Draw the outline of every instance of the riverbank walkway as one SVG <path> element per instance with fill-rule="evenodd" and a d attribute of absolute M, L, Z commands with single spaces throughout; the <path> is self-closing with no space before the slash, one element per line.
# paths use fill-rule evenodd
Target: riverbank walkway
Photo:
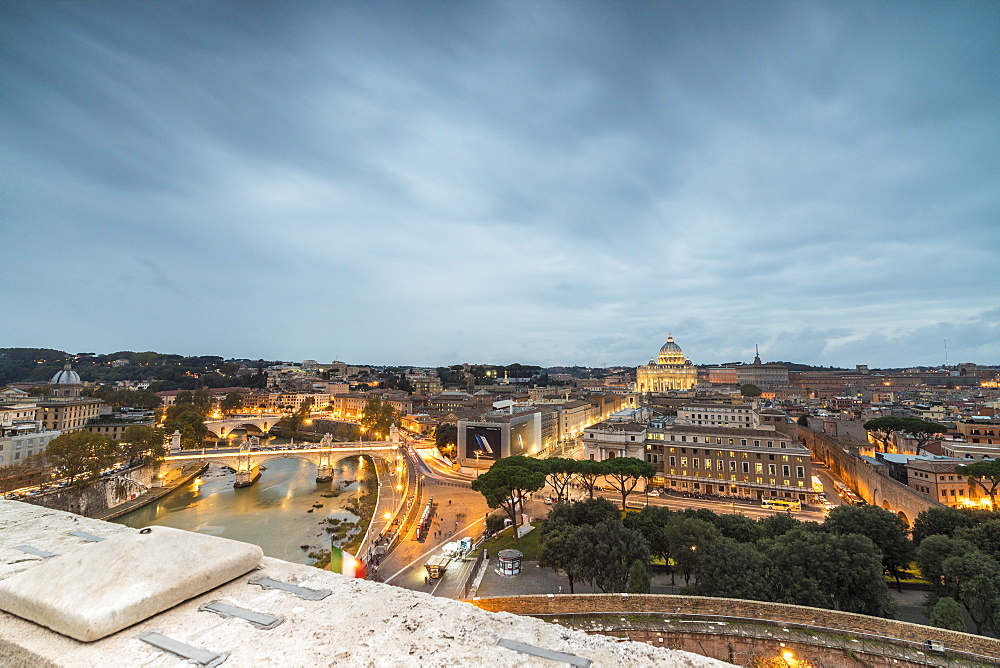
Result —
<path fill-rule="evenodd" d="M 201 473 L 208 466 L 204 464 L 190 464 L 182 469 L 181 475 L 171 483 L 162 487 L 151 488 L 136 497 L 114 507 L 93 515 L 94 519 L 109 521 L 119 518 L 135 510 L 160 499 L 178 488 L 187 484 Z"/>

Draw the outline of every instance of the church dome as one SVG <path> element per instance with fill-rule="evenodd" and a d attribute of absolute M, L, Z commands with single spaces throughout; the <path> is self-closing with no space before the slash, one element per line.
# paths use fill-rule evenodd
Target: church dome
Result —
<path fill-rule="evenodd" d="M 71 365 L 66 363 L 63 369 L 55 374 L 50 381 L 50 385 L 78 385 L 82 384 L 79 374 L 71 369 Z"/>
<path fill-rule="evenodd" d="M 669 335 L 667 341 L 660 349 L 657 361 L 658 364 L 684 364 L 686 359 L 682 350 L 674 341 L 672 335 Z"/>

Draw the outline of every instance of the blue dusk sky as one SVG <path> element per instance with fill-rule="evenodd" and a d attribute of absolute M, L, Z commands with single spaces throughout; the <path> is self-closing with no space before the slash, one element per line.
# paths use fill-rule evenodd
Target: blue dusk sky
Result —
<path fill-rule="evenodd" d="M 2 192 L 0 207 L 0 346 L 51 347 L 76 352 L 139 350 L 255 358 L 430 365 L 470 362 L 602 365 L 646 363 L 671 332 L 695 364 L 751 359 L 757 342 L 763 358 L 826 365 L 936 365 L 948 361 L 1000 362 L 1000 2 L 549 2 L 5 2 L 0 5 Z"/>

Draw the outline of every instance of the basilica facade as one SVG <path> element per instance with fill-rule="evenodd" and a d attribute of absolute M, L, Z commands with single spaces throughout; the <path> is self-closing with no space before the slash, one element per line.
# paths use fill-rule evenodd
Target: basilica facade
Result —
<path fill-rule="evenodd" d="M 664 392 L 672 390 L 691 390 L 697 383 L 697 370 L 690 359 L 686 358 L 682 350 L 670 334 L 666 343 L 662 346 L 656 359 L 650 361 L 649 365 L 637 367 L 637 376 L 636 391 L 641 393 L 656 392 Z"/>

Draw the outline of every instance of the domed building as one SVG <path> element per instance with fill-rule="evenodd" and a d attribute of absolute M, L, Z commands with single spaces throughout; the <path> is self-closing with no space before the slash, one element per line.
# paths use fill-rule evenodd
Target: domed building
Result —
<path fill-rule="evenodd" d="M 50 388 L 47 396 L 54 398 L 74 398 L 80 396 L 82 388 L 82 382 L 79 374 L 72 369 L 70 364 L 66 363 L 61 371 L 56 373 L 49 382 Z"/>
<path fill-rule="evenodd" d="M 49 380 L 49 389 L 47 398 L 37 403 L 36 419 L 40 421 L 45 430 L 68 432 L 85 428 L 88 423 L 98 417 L 103 403 L 100 399 L 80 396 L 84 385 L 79 375 L 68 363 Z"/>
<path fill-rule="evenodd" d="M 656 359 L 651 361 L 648 365 L 638 367 L 636 390 L 641 393 L 656 392 L 664 392 L 672 390 L 690 390 L 697 384 L 697 370 L 690 359 L 686 358 L 681 348 L 669 334 L 666 343 L 662 346 Z"/>

